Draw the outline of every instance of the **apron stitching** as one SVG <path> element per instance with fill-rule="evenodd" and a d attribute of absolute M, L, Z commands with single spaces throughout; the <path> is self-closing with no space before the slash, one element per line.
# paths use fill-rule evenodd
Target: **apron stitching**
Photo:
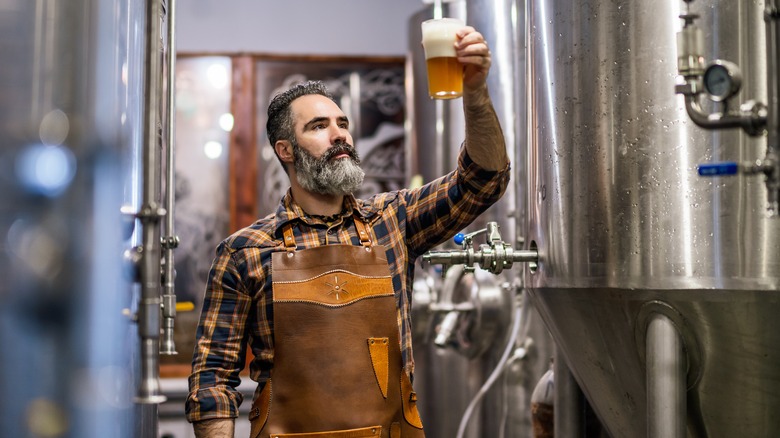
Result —
<path fill-rule="evenodd" d="M 294 284 L 307 282 L 315 279 L 323 277 L 330 274 L 339 273 L 348 273 L 356 277 L 366 279 L 389 279 L 393 277 L 389 275 L 385 276 L 369 276 L 357 274 L 352 273 L 348 271 L 338 270 L 333 270 L 311 277 L 307 279 L 299 280 L 283 280 L 275 281 L 275 283 L 280 284 Z"/>
<path fill-rule="evenodd" d="M 366 299 L 372 299 L 392 297 L 394 294 L 386 294 L 382 295 L 377 295 L 362 297 L 349 302 L 337 304 L 331 304 L 310 300 L 287 300 L 289 299 L 274 300 L 279 303 L 289 303 L 310 304 L 317 305 L 325 307 L 335 308 L 344 307 Z"/>

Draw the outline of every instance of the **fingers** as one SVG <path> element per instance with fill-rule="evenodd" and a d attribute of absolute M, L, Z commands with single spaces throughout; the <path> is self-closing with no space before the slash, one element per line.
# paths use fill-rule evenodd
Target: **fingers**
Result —
<path fill-rule="evenodd" d="M 477 31 L 471 26 L 467 26 L 457 32 L 458 40 L 455 44 L 456 49 L 456 53 L 460 62 L 464 64 L 469 64 L 486 68 L 490 67 L 491 58 L 491 54 L 488 46 L 482 34 Z"/>
<path fill-rule="evenodd" d="M 456 43 L 456 47 L 459 46 L 464 46 L 472 44 L 476 44 L 485 43 L 483 35 L 479 32 L 472 26 L 465 26 L 456 33 L 458 40 Z"/>

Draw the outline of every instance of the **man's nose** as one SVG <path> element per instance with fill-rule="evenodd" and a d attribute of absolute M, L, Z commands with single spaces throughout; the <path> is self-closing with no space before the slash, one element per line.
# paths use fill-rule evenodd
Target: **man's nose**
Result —
<path fill-rule="evenodd" d="M 348 129 L 341 127 L 337 125 L 334 125 L 332 130 L 331 139 L 331 144 L 342 142 L 347 142 L 348 136 L 350 135 Z"/>

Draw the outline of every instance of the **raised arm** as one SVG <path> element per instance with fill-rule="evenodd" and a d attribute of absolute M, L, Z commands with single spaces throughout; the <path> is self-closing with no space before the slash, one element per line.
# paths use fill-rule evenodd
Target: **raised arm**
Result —
<path fill-rule="evenodd" d="M 483 35 L 470 26 L 466 26 L 458 32 L 458 41 L 455 46 L 459 62 L 464 65 L 464 89 L 463 100 L 466 130 L 465 137 L 465 146 L 468 153 L 475 163 L 486 170 L 503 170 L 509 162 L 503 133 L 497 116 L 488 92 L 486 80 L 491 64 L 491 54 Z"/>

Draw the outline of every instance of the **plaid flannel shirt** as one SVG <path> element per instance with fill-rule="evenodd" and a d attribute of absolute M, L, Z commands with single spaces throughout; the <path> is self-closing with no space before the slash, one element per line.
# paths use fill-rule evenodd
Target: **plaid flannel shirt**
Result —
<path fill-rule="evenodd" d="M 328 222 L 309 216 L 293 201 L 289 192 L 282 200 L 276 212 L 233 234 L 219 245 L 209 275 L 199 323 L 186 404 L 187 419 L 191 422 L 217 418 L 236 418 L 243 398 L 237 388 L 246 359 L 247 348 L 251 348 L 254 357 L 250 365 L 250 378 L 259 383 L 256 397 L 270 374 L 274 357 L 271 257 L 272 252 L 283 251 L 282 232 L 286 223 L 292 225 L 299 250 L 327 244 L 361 245 L 354 226 L 354 214 L 359 215 L 368 225 L 373 234 L 372 241 L 385 247 L 397 303 L 401 348 L 405 370 L 411 376 L 414 370 L 411 340 L 411 305 L 414 264 L 417 257 L 445 241 L 464 228 L 501 197 L 509 181 L 509 166 L 500 171 L 489 171 L 479 168 L 462 149 L 456 170 L 422 187 L 378 194 L 367 200 L 358 200 L 351 196 L 345 197 L 345 208 L 335 221 Z"/>

